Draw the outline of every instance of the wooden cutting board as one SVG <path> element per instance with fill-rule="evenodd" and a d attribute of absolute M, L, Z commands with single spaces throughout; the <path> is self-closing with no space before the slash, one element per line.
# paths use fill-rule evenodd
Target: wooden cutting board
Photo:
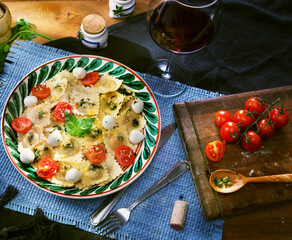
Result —
<path fill-rule="evenodd" d="M 187 102 L 177 103 L 173 105 L 174 112 L 187 157 L 190 164 L 193 178 L 205 217 L 208 220 L 219 218 L 245 212 L 247 212 L 292 200 L 292 183 L 250 183 L 240 190 L 234 193 L 228 194 L 217 193 L 210 187 L 209 180 L 210 173 L 218 169 L 228 169 L 233 170 L 246 176 L 260 176 L 276 174 L 292 173 L 292 114 L 290 110 L 290 121 L 284 128 L 276 130 L 275 134 L 271 137 L 264 140 L 261 148 L 253 153 L 245 150 L 237 143 L 227 143 L 225 153 L 223 159 L 218 162 L 213 162 L 207 159 L 205 152 L 205 146 L 210 142 L 216 140 L 221 140 L 219 129 L 215 124 L 215 113 L 220 110 L 226 110 L 233 114 L 244 106 L 245 101 L 250 97 L 255 96 L 261 96 L 265 101 L 273 102 L 280 97 L 285 109 L 292 109 L 292 86 L 257 91 L 231 95 L 215 98 Z M 275 105 L 280 107 L 280 104 Z"/>

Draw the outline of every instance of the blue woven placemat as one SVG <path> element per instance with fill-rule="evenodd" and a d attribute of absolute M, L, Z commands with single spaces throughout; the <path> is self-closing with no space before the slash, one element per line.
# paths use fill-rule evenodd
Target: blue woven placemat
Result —
<path fill-rule="evenodd" d="M 190 171 L 179 178 L 137 206 L 131 215 L 130 221 L 112 236 L 116 239 L 157 239 L 161 240 L 178 239 L 222 239 L 223 220 L 205 221 Z M 91 226 L 89 216 L 102 202 L 104 198 L 81 200 L 63 198 L 46 192 L 34 186 L 22 177 L 20 173 L 14 168 L 5 152 L 3 143 L 0 148 L 1 157 L 0 162 L 1 169 L 0 182 L 0 194 L 11 184 L 19 190 L 19 194 L 6 207 L 13 210 L 33 215 L 37 207 L 41 208 L 49 219 L 62 223 L 73 225 L 87 231 L 94 232 L 94 228 Z M 39 65 L 56 58 L 74 54 L 57 49 L 37 44 L 31 41 L 23 42 L 18 41 L 11 48 L 11 52 L 7 58 L 10 62 L 5 63 L 4 70 L 0 76 L 1 86 L 0 84 L 1 112 L 9 94 L 20 79 L 29 72 Z M 156 156 L 148 168 L 128 189 L 115 208 L 127 207 L 159 179 L 178 161 L 186 158 L 178 130 L 177 129 L 162 149 Z M 167 98 L 156 96 L 161 113 L 162 128 L 175 121 L 172 109 L 173 103 L 220 96 L 219 94 L 188 86 L 184 93 L 175 97 Z M 174 202 L 181 199 L 189 202 L 189 208 L 184 231 L 177 231 L 169 227 L 170 218 Z M 151 88 L 162 87 L 175 88 L 176 84 L 144 74 L 140 74 Z"/>

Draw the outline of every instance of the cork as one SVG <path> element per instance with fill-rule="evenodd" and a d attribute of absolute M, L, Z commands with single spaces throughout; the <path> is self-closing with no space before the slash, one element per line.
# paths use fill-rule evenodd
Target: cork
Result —
<path fill-rule="evenodd" d="M 95 34 L 99 33 L 105 28 L 106 24 L 106 23 L 103 17 L 97 14 L 90 14 L 85 17 L 82 22 L 84 31 L 90 34 Z"/>
<path fill-rule="evenodd" d="M 186 201 L 177 200 L 174 205 L 172 213 L 170 222 L 170 226 L 176 230 L 182 230 L 184 227 L 185 222 L 188 208 L 188 202 Z"/>

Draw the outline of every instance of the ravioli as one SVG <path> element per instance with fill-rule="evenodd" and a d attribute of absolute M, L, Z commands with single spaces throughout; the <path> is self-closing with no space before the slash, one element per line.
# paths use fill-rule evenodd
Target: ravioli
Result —
<path fill-rule="evenodd" d="M 56 174 L 52 177 L 51 182 L 61 186 L 74 186 L 74 183 L 73 183 L 66 181 L 65 177 L 68 170 L 69 170 L 72 168 L 80 169 L 79 168 L 79 163 L 68 161 L 58 161 L 58 170 Z"/>
<path fill-rule="evenodd" d="M 128 107 L 123 110 L 123 111 L 117 118 L 117 124 L 122 127 L 123 126 L 125 126 L 128 132 L 132 132 L 130 131 L 135 130 L 141 131 L 146 125 L 146 121 L 144 117 L 140 114 L 135 113 L 132 109 L 131 107 Z"/>
<path fill-rule="evenodd" d="M 21 152 L 24 148 L 28 148 L 32 149 L 38 147 L 39 145 L 43 145 L 46 143 L 46 139 L 47 139 L 43 132 L 41 127 L 36 125 L 35 125 L 31 127 L 31 128 L 26 134 L 18 133 L 18 151 Z"/>
<path fill-rule="evenodd" d="M 104 138 L 103 133 L 105 130 L 102 125 L 99 119 L 100 118 L 95 118 L 95 121 L 94 121 L 92 126 L 90 130 L 82 139 L 83 143 L 86 148 L 92 145 L 94 145 L 99 144 L 104 142 Z"/>
<path fill-rule="evenodd" d="M 109 176 L 106 165 L 103 162 L 99 165 L 94 165 L 92 164 L 88 161 L 82 161 L 80 164 L 80 169 L 82 173 L 82 177 L 80 181 L 74 185 L 76 185 L 76 187 L 83 189 L 87 189 L 91 186 L 94 185 L 108 181 L 109 177 Z"/>
<path fill-rule="evenodd" d="M 108 171 L 109 177 L 108 181 L 105 182 L 105 185 L 108 182 L 113 180 L 122 175 L 125 172 L 122 169 L 122 168 L 114 158 L 113 155 L 109 154 L 107 154 L 107 156 L 104 161 L 104 162 L 106 166 Z M 100 184 L 101 186 L 101 183 Z"/>
<path fill-rule="evenodd" d="M 120 110 L 125 98 L 122 94 L 120 94 L 117 92 L 110 92 L 112 93 L 101 94 L 100 99 L 100 105 L 101 111 L 102 113 L 103 111 L 104 115 L 111 115 L 115 117 L 118 115 L 119 111 Z"/>
<path fill-rule="evenodd" d="M 120 146 L 120 145 L 124 145 L 128 146 L 133 150 L 135 149 L 134 145 L 129 141 L 128 132 L 126 127 L 124 126 L 120 126 L 120 127 L 112 129 L 104 133 L 104 143 L 108 152 L 114 155 L 116 148 Z"/>
<path fill-rule="evenodd" d="M 82 86 L 84 87 L 79 87 L 79 89 L 74 89 L 69 99 L 69 103 L 74 107 L 73 113 L 77 115 L 88 115 L 92 116 L 97 114 L 99 110 L 99 97 L 96 93 L 94 89 L 90 87 L 86 87 Z"/>
<path fill-rule="evenodd" d="M 18 133 L 18 149 L 20 153 L 25 148 L 29 148 L 35 153 L 35 161 L 31 164 L 36 170 L 38 167 L 38 161 L 43 158 L 49 157 L 56 161 L 58 166 L 57 172 L 52 177 L 47 180 L 57 185 L 67 187 L 74 186 L 84 190 L 96 185 L 103 186 L 121 176 L 124 172 L 125 167 L 120 166 L 115 157 L 115 151 L 119 146 L 124 145 L 130 147 L 134 152 L 138 147 L 129 141 L 129 132 L 134 129 L 141 130 L 145 127 L 146 122 L 142 114 L 135 114 L 131 109 L 131 104 L 136 94 L 122 84 L 123 81 L 106 74 L 100 77 L 96 84 L 92 86 L 85 86 L 68 71 L 64 70 L 45 82 L 46 86 L 50 88 L 50 96 L 42 100 L 38 100 L 37 105 L 25 108 L 21 116 L 30 119 L 33 125 L 27 133 Z M 71 135 L 63 122 L 56 119 L 54 110 L 59 102 L 65 102 L 71 105 L 73 114 L 77 120 L 94 118 L 94 121 L 86 133 L 82 135 L 75 134 Z M 99 145 L 104 149 L 105 157 L 102 162 L 93 164 L 88 153 L 91 146 Z M 75 168 L 82 173 L 80 180 L 74 183 L 66 181 L 66 174 L 71 168 Z M 109 130 L 105 129 L 101 123 L 105 115 L 112 115 L 115 119 L 117 123 L 113 129 Z M 58 144 L 50 145 L 48 139 L 57 129 L 60 138 Z"/>
<path fill-rule="evenodd" d="M 46 86 L 50 88 L 50 92 L 51 92 L 50 96 L 45 99 L 46 104 L 48 102 L 53 103 L 57 103 L 59 99 L 63 96 L 66 90 L 67 86 L 67 79 L 65 78 L 56 78 L 55 80 L 49 81 L 46 82 Z"/>
<path fill-rule="evenodd" d="M 42 128 L 45 127 L 50 124 L 51 120 L 50 121 L 51 111 L 52 105 L 46 102 L 45 102 L 32 107 L 27 108 L 25 112 L 21 115 L 31 120 L 33 124 L 38 126 Z"/>
<path fill-rule="evenodd" d="M 100 93 L 104 93 L 113 92 L 119 89 L 123 82 L 122 80 L 119 80 L 108 74 L 104 74 L 99 80 L 93 87 L 94 88 Z"/>
<path fill-rule="evenodd" d="M 79 138 L 74 136 L 69 135 L 69 134 L 64 131 L 63 133 L 62 131 L 62 140 L 59 146 L 53 148 L 55 149 L 53 151 L 54 155 L 54 159 L 64 159 L 69 160 L 73 162 L 79 162 L 81 158 L 82 160 L 83 153 L 82 148 L 83 150 L 83 145 Z"/>

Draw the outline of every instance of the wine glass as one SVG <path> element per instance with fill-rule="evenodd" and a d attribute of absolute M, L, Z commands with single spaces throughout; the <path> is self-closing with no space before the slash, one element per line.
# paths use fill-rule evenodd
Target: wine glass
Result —
<path fill-rule="evenodd" d="M 147 10 L 147 21 L 148 29 L 152 38 L 156 44 L 165 50 L 172 53 L 169 59 L 161 59 L 152 64 L 147 72 L 167 80 L 176 81 L 189 78 L 188 73 L 173 61 L 175 54 L 180 55 L 192 54 L 199 51 L 207 46 L 214 38 L 219 26 L 221 15 L 221 0 L 150 0 Z M 176 83 L 175 92 L 169 92 L 168 88 L 155 87 L 154 92 L 159 95 L 166 96 L 175 96 L 183 92 L 186 86 L 187 85 Z"/>

